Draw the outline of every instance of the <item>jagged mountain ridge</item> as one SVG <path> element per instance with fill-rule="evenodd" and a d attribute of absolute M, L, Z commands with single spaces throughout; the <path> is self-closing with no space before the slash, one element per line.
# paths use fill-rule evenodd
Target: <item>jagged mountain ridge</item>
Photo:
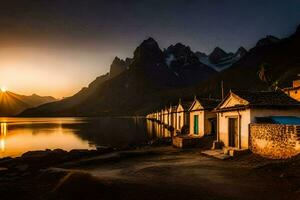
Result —
<path fill-rule="evenodd" d="M 198 56 L 199 61 L 211 67 L 217 71 L 221 71 L 231 66 L 244 56 L 247 52 L 247 51 L 244 47 L 240 47 L 235 53 L 231 53 L 231 52 L 228 53 L 219 47 L 217 47 L 208 55 L 207 55 L 204 53 L 200 52 L 196 52 L 197 58 Z"/>
<path fill-rule="evenodd" d="M 277 85 L 280 88 L 282 88 L 290 86 L 293 80 L 297 79 L 300 72 L 300 26 L 298 26 L 297 31 L 289 37 L 281 39 L 274 39 L 275 37 L 268 36 L 258 41 L 256 46 L 251 49 L 239 60 L 230 67 L 221 72 L 216 76 L 196 86 L 197 90 L 201 90 L 203 94 L 209 95 L 209 94 L 220 97 L 221 92 L 221 80 L 224 83 L 225 93 L 230 89 L 249 90 L 269 90 L 271 86 Z M 269 81 L 267 82 L 260 79 L 259 75 L 262 70 L 262 65 L 264 65 L 264 75 L 268 77 Z"/>
<path fill-rule="evenodd" d="M 178 98 L 192 97 L 196 95 L 200 97 L 206 97 L 221 98 L 221 81 L 224 82 L 225 93 L 230 89 L 259 90 L 268 90 L 270 85 L 259 79 L 260 64 L 267 63 L 270 67 L 267 71 L 268 76 L 270 76 L 271 83 L 277 82 L 280 87 L 288 86 L 297 76 L 300 72 L 300 26 L 295 33 L 290 37 L 282 39 L 278 42 L 255 46 L 247 52 L 237 61 L 230 67 L 218 73 L 212 74 L 208 79 L 195 83 L 190 86 L 184 87 L 186 83 L 182 82 L 180 78 L 185 73 L 175 74 L 183 69 L 190 70 L 194 63 L 194 55 L 189 52 L 188 48 L 181 44 L 175 45 L 172 48 L 161 51 L 156 42 L 152 39 L 145 40 L 135 51 L 133 60 L 128 69 L 119 75 L 111 79 L 104 81 L 96 86 L 91 93 L 91 89 L 87 89 L 89 95 L 86 95 L 84 99 L 71 106 L 69 103 L 60 107 L 61 101 L 25 111 L 21 116 L 76 116 L 121 115 L 144 114 L 156 108 L 178 102 Z M 178 63 L 190 63 L 187 65 L 182 65 L 177 66 Z M 73 97 L 66 101 L 70 101 L 78 98 Z M 242 49 L 235 54 L 244 53 Z M 195 64 L 199 64 L 195 59 Z"/>

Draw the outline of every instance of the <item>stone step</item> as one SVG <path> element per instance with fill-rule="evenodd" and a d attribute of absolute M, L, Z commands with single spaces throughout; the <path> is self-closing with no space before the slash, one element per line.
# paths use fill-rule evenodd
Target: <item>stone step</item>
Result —
<path fill-rule="evenodd" d="M 202 151 L 201 153 L 205 155 L 213 157 L 218 159 L 225 160 L 230 158 L 232 156 L 224 154 L 223 150 L 217 149 L 219 150 L 210 150 Z"/>
<path fill-rule="evenodd" d="M 180 135 L 178 136 L 174 136 L 172 139 L 172 143 L 174 147 L 181 148 L 189 148 L 194 147 L 200 143 L 201 139 L 200 137 L 194 137 L 186 135 L 187 136 Z"/>
<path fill-rule="evenodd" d="M 223 153 L 232 157 L 237 156 L 243 155 L 248 153 L 251 151 L 248 149 L 240 149 L 233 147 L 223 147 Z"/>

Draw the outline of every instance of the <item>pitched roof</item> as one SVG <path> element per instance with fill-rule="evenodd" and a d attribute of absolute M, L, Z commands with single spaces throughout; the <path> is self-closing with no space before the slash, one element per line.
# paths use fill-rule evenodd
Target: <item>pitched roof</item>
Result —
<path fill-rule="evenodd" d="M 191 109 L 192 109 L 196 102 L 197 101 L 199 102 L 204 109 L 212 109 L 216 107 L 221 101 L 216 99 L 198 98 L 196 100 L 195 99 L 193 103 L 190 108 Z"/>
<path fill-rule="evenodd" d="M 198 99 L 198 100 L 204 108 L 215 108 L 220 102 L 220 100 L 210 99 Z"/>
<path fill-rule="evenodd" d="M 181 102 L 181 104 L 184 110 L 188 110 L 191 106 L 193 103 L 193 101 L 185 101 Z"/>
<path fill-rule="evenodd" d="M 262 91 L 258 92 L 246 91 L 234 91 L 233 93 L 235 94 L 241 98 L 249 102 L 250 105 L 261 106 L 293 106 L 300 105 L 300 102 L 299 102 L 285 94 L 286 93 L 280 92 Z"/>
<path fill-rule="evenodd" d="M 177 106 L 172 106 L 171 108 L 171 112 L 176 112 L 177 110 Z"/>
<path fill-rule="evenodd" d="M 241 98 L 247 101 L 248 103 L 247 107 L 248 106 L 252 106 L 265 107 L 263 106 L 270 107 L 283 107 L 296 106 L 300 106 L 300 102 L 290 97 L 284 93 L 283 92 L 263 91 L 231 91 L 223 100 L 218 106 L 216 109 L 218 110 L 221 105 L 226 101 L 231 94 L 236 95 Z M 238 106 L 241 107 L 241 105 Z"/>

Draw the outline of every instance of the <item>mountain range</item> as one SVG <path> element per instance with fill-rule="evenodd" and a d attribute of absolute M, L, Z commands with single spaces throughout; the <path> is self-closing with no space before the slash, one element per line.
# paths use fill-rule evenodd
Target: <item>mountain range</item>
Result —
<path fill-rule="evenodd" d="M 99 77 L 86 88 L 84 88 L 72 97 L 66 98 L 60 101 L 49 103 L 33 108 L 28 109 L 21 113 L 21 116 L 88 116 L 111 115 L 123 115 L 144 114 L 161 106 L 177 102 L 179 98 L 190 97 L 196 95 L 203 97 L 208 97 L 221 98 L 221 81 L 224 84 L 225 92 L 230 89 L 267 90 L 273 87 L 283 87 L 288 85 L 300 72 L 300 28 L 298 27 L 297 31 L 288 38 L 280 39 L 273 36 L 268 36 L 259 40 L 255 46 L 248 51 L 242 47 L 238 49 L 235 53 L 228 53 L 217 46 L 209 55 L 199 52 L 194 52 L 186 45 L 178 43 L 162 50 L 153 38 L 149 38 L 145 40 L 135 49 L 133 58 L 127 58 L 123 60 L 117 57 L 113 61 L 109 73 Z"/>
<path fill-rule="evenodd" d="M 204 54 L 206 53 L 196 52 L 197 58 L 198 56 L 199 61 L 211 67 L 217 71 L 221 71 L 231 66 L 244 56 L 247 52 L 247 51 L 244 47 L 240 47 L 235 53 L 230 52 L 228 53 L 219 47 L 217 47 L 208 55 Z"/>
<path fill-rule="evenodd" d="M 0 116 L 13 116 L 18 114 L 28 108 L 30 108 L 38 106 L 47 103 L 56 101 L 58 100 L 54 98 L 49 96 L 42 97 L 35 94 L 29 96 L 21 95 L 11 92 L 8 91 L 4 92 L 0 92 Z"/>

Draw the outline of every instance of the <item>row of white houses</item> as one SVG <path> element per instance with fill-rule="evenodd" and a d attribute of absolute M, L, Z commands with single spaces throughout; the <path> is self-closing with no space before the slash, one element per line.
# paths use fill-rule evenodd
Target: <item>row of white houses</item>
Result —
<path fill-rule="evenodd" d="M 214 108 L 220 101 L 212 99 L 199 99 L 195 98 L 194 101 L 181 101 L 180 99 L 178 105 L 174 106 L 170 106 L 162 109 L 158 111 L 147 115 L 147 118 L 150 119 L 155 120 L 168 126 L 173 128 L 177 133 L 182 131 L 183 128 L 189 127 L 188 135 L 202 136 L 208 134 L 215 133 L 216 127 L 216 115 L 212 112 Z"/>
<path fill-rule="evenodd" d="M 290 117 L 300 117 L 300 102 L 281 92 L 259 91 L 261 92 L 241 91 L 230 91 L 222 101 L 213 99 L 207 99 L 195 98 L 194 101 L 179 101 L 178 105 L 164 108 L 156 112 L 151 113 L 147 115 L 147 118 L 174 128 L 175 132 L 181 132 L 184 127 L 188 127 L 188 135 L 195 137 L 202 137 L 209 134 L 216 134 L 217 143 L 221 143 L 224 147 L 231 147 L 239 149 L 249 149 L 249 126 L 253 123 L 259 123 L 262 119 L 276 116 L 286 120 Z"/>

